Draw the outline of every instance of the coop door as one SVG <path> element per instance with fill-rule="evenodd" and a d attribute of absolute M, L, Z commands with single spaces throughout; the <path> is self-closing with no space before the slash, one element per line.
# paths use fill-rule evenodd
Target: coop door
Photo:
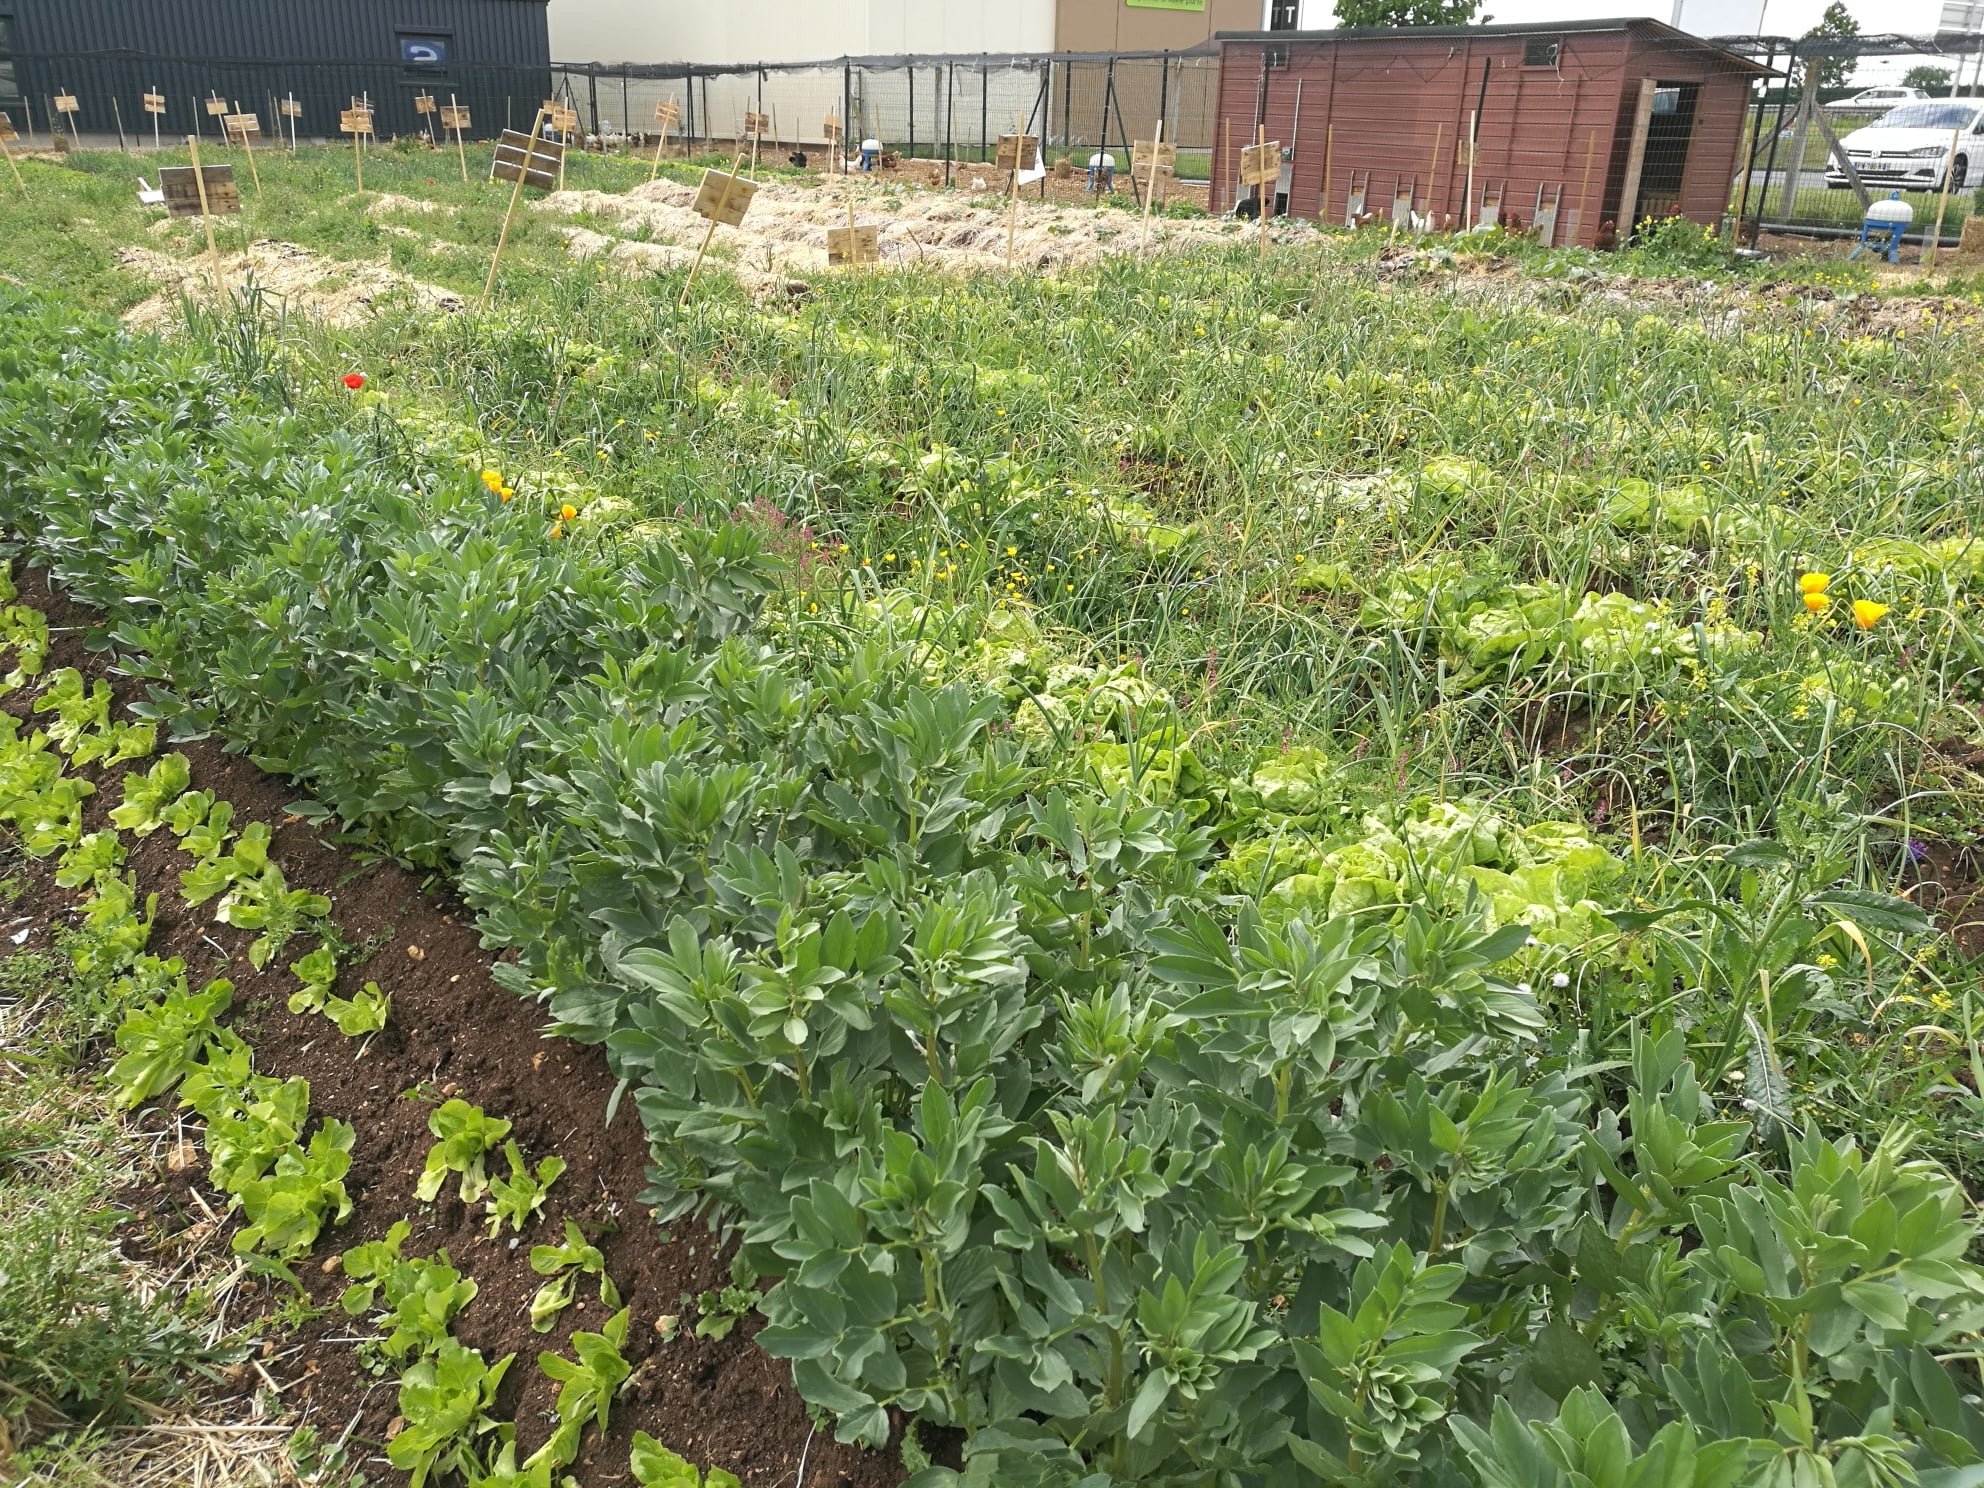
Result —
<path fill-rule="evenodd" d="M 1660 83 L 1655 86 L 1649 119 L 1636 208 L 1632 219 L 1635 223 L 1666 218 L 1680 211 L 1685 170 L 1696 116 L 1699 88 L 1695 83 Z"/>

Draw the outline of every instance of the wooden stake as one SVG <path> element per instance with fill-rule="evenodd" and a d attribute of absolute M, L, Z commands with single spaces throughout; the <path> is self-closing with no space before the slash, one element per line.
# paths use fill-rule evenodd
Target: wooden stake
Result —
<path fill-rule="evenodd" d="M 361 147 L 362 131 L 354 129 L 353 133 L 356 188 L 360 193 L 364 190 L 362 175 L 362 151 Z"/>
<path fill-rule="evenodd" d="M 251 180 L 258 195 L 259 193 L 259 175 L 255 160 L 253 146 L 244 127 L 241 141 L 244 151 L 247 155 L 251 173 Z M 238 100 L 234 104 L 236 115 L 241 112 Z"/>
<path fill-rule="evenodd" d="M 665 146 L 668 129 L 667 121 L 663 121 L 656 149 L 650 177 L 650 183 L 657 179 L 659 166 Z M 675 104 L 675 97 L 671 93 L 670 104 Z"/>
<path fill-rule="evenodd" d="M 1476 143 L 1478 136 L 1478 113 L 1470 110 L 1469 123 L 1466 193 L 1463 205 L 1462 224 L 1464 230 L 1473 226 Z"/>
<path fill-rule="evenodd" d="M 1598 133 L 1593 130 L 1588 139 L 1587 155 L 1581 188 L 1577 235 L 1581 237 L 1587 224 L 1588 195 Z M 1569 246 L 1578 246 L 1575 237 Z M 1596 234 L 1594 230 L 1594 247 L 1596 244 Z"/>
<path fill-rule="evenodd" d="M 221 293 L 221 286 L 219 261 L 202 169 L 199 158 L 197 135 L 187 137 L 203 222 L 208 243 L 217 300 Z"/>
<path fill-rule="evenodd" d="M 1946 159 L 1946 167 L 1933 231 L 1924 245 L 1919 263 L 1926 269 L 1933 266 L 1947 207 L 1954 170 L 1954 162 L 1962 131 L 1960 127 L 1953 130 L 1950 149 Z"/>
<path fill-rule="evenodd" d="M 1444 120 L 1436 125 L 1436 133 L 1429 170 L 1429 177 L 1427 195 L 1427 213 L 1428 231 L 1432 229 L 1434 213 L 1435 191 L 1437 179 L 1437 164 L 1444 135 Z"/>
<path fill-rule="evenodd" d="M 695 281 L 712 240 L 718 222 L 712 216 L 680 299 L 678 303 L 678 310 L 686 307 Z M 744 154 L 741 144 L 734 160 L 730 175 L 734 178 L 742 166 Z M 728 210 L 728 191 L 721 209 Z"/>
<path fill-rule="evenodd" d="M 1326 127 L 1326 146 L 1325 165 L 1319 207 L 1319 219 L 1325 223 L 1329 221 L 1329 206 L 1333 163 L 1334 127 L 1333 122 Z"/>
<path fill-rule="evenodd" d="M 1268 221 L 1275 193 L 1267 182 L 1256 187 L 1259 194 L 1259 246 L 1261 262 L 1265 262 L 1268 243 Z M 1257 125 L 1256 148 L 1266 144 L 1265 125 Z"/>
<path fill-rule="evenodd" d="M 451 116 L 456 119 L 455 133 L 457 137 L 458 157 L 460 165 L 462 180 L 466 184 L 469 178 L 466 168 L 465 153 L 465 145 L 463 141 L 463 133 L 459 121 L 459 113 L 455 112 Z M 455 95 L 451 93 L 450 98 L 450 109 L 458 110 L 458 103 Z"/>
<path fill-rule="evenodd" d="M 541 106 L 534 117 L 526 148 L 499 236 L 485 288 L 477 307 L 479 312 L 486 307 L 493 289 L 508 232 L 517 209 L 540 129 L 546 117 Z"/>
<path fill-rule="evenodd" d="M 1221 151 L 1222 157 L 1229 163 L 1229 169 L 1234 171 L 1234 194 L 1236 206 L 1239 200 L 1239 188 L 1237 182 L 1237 167 L 1234 163 L 1231 151 L 1230 134 L 1230 118 L 1221 118 L 1223 135 Z"/>
<path fill-rule="evenodd" d="M 0 155 L 4 156 L 22 194 L 26 194 L 25 184 L 14 158 L 4 143 L 0 143 Z"/>
<path fill-rule="evenodd" d="M 1149 174 L 1145 189 L 1142 239 L 1139 246 L 1139 257 L 1147 251 L 1151 216 L 1156 190 L 1163 135 L 1164 122 L 1161 116 L 1157 122 L 1154 137 L 1154 145 Z M 1136 163 L 1132 157 L 1131 168 L 1133 187 Z"/>
<path fill-rule="evenodd" d="M 1011 175 L 1011 200 L 1009 214 L 1009 229 L 1006 256 L 1006 265 L 1009 270 L 1012 265 L 1014 256 L 1019 200 L 1018 167 L 1017 162 L 1019 157 L 1016 146 L 1015 165 Z"/>

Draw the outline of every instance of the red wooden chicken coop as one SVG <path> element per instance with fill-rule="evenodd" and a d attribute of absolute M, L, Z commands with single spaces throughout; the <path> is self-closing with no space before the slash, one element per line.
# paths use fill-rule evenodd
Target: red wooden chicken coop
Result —
<path fill-rule="evenodd" d="M 1616 225 L 1676 215 L 1707 225 L 1721 220 L 1737 178 L 1749 89 L 1768 69 L 1655 20 L 1625 19 L 1541 24 L 1221 33 L 1218 126 L 1212 173 L 1215 209 L 1256 210 L 1262 192 L 1239 184 L 1239 152 L 1261 135 L 1285 147 L 1275 210 L 1340 224 L 1361 219 L 1460 228 L 1491 220 L 1536 231 L 1554 245 L 1604 246 L 1618 236 Z"/>

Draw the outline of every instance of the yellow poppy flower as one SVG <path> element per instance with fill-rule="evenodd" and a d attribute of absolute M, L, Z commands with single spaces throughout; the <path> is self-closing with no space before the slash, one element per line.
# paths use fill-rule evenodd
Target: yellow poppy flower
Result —
<path fill-rule="evenodd" d="M 1810 612 L 1817 613 L 1825 609 L 1829 603 L 1829 597 L 1822 592 L 1808 591 L 1803 594 L 1803 601 Z"/>
<path fill-rule="evenodd" d="M 1800 590 L 1808 595 L 1824 593 L 1829 587 L 1832 576 L 1825 573 L 1809 572 L 1800 576 L 1799 583 Z"/>
<path fill-rule="evenodd" d="M 560 506 L 560 516 L 562 520 L 567 522 L 575 520 L 578 514 L 577 509 L 572 505 L 568 503 Z"/>
<path fill-rule="evenodd" d="M 1872 628 L 1891 608 L 1887 605 L 1865 599 L 1853 601 L 1852 610 L 1856 625 L 1863 630 Z"/>

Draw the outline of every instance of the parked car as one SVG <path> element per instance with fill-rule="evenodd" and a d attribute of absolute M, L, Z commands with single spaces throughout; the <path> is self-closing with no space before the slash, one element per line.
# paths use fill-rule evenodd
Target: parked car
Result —
<path fill-rule="evenodd" d="M 1923 90 L 1896 85 L 1865 89 L 1849 97 L 1833 101 L 1824 105 L 1828 110 L 1847 111 L 1868 111 L 1889 108 L 1908 102 L 1928 99 L 1930 95 Z"/>
<path fill-rule="evenodd" d="M 1846 134 L 1840 142 L 1865 185 L 1925 191 L 1942 188 L 1946 163 L 1951 166 L 1949 190 L 1962 190 L 1984 175 L 1984 104 L 1969 99 L 1914 101 L 1893 109 L 1871 124 Z M 1836 160 L 1828 159 L 1827 186 L 1844 190 L 1848 183 Z M 1958 131 L 1954 160 L 1950 160 L 1952 131 Z"/>

